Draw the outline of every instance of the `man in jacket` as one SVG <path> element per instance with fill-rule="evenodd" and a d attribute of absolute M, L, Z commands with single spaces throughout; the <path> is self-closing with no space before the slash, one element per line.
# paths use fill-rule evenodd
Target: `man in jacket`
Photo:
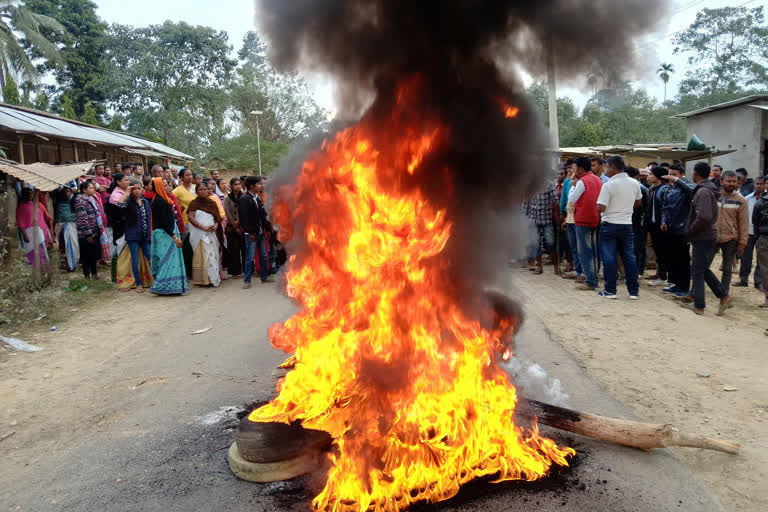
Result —
<path fill-rule="evenodd" d="M 600 246 L 605 282 L 605 289 L 597 294 L 602 298 L 616 299 L 617 269 L 617 255 L 620 255 L 625 268 L 626 284 L 630 299 L 637 300 L 639 296 L 638 274 L 633 243 L 632 216 L 635 207 L 640 206 L 642 198 L 642 191 L 639 183 L 627 175 L 624 160 L 619 156 L 611 156 L 606 162 L 606 174 L 609 179 L 602 187 L 597 202 L 597 208 L 602 216 L 600 230 Z"/>
<path fill-rule="evenodd" d="M 225 235 L 227 239 L 228 255 L 228 261 L 224 262 L 228 272 L 234 278 L 239 278 L 244 271 L 245 251 L 246 249 L 243 232 L 240 224 L 239 207 L 239 200 L 242 195 L 242 184 L 241 180 L 237 178 L 230 179 L 230 192 L 222 201 L 227 220 Z"/>
<path fill-rule="evenodd" d="M 240 225 L 245 238 L 246 256 L 243 289 L 251 288 L 251 279 L 254 269 L 255 252 L 258 248 L 260 261 L 259 272 L 262 283 L 270 282 L 268 271 L 265 238 L 265 233 L 272 230 L 267 211 L 259 194 L 263 179 L 259 176 L 249 176 L 246 180 L 246 191 L 238 200 L 238 208 Z"/>
<path fill-rule="evenodd" d="M 680 298 L 688 296 L 690 287 L 690 265 L 689 244 L 685 235 L 685 231 L 693 190 L 684 179 L 684 170 L 679 166 L 671 166 L 669 174 L 662 177 L 670 183 L 662 210 L 662 219 L 661 230 L 664 234 L 666 260 L 670 285 L 662 291 L 674 294 Z"/>
<path fill-rule="evenodd" d="M 719 188 L 708 179 L 711 170 L 709 165 L 705 162 L 700 162 L 695 165 L 693 178 L 696 186 L 693 192 L 690 209 L 686 226 L 686 235 L 692 246 L 692 254 L 693 310 L 696 314 L 702 315 L 706 306 L 704 284 L 705 282 L 720 301 L 718 315 L 722 315 L 730 305 L 731 300 L 719 281 L 710 268 L 713 259 L 716 252 L 718 206 Z"/>
<path fill-rule="evenodd" d="M 745 197 L 748 204 L 750 223 L 748 241 L 740 261 L 740 281 L 732 285 L 734 286 L 749 287 L 749 276 L 752 271 L 753 262 L 753 258 L 757 236 L 752 218 L 756 202 L 761 198 L 762 194 L 768 190 L 766 186 L 766 177 L 762 176 L 754 179 L 754 191 Z M 761 289 L 761 270 L 759 266 L 756 266 L 753 279 L 755 288 Z"/>
<path fill-rule="evenodd" d="M 574 221 L 577 240 L 577 252 L 586 281 L 576 289 L 595 291 L 598 283 L 597 273 L 598 265 L 598 245 L 597 240 L 600 217 L 597 208 L 597 201 L 602 185 L 601 180 L 591 172 L 591 160 L 586 157 L 578 157 L 574 164 L 576 168 L 575 174 L 579 179 L 569 199 L 569 204 L 573 204 L 574 212 Z"/>
<path fill-rule="evenodd" d="M 757 264 L 760 269 L 763 276 L 768 276 L 768 192 L 764 192 L 758 200 L 756 201 L 752 216 L 752 221 L 757 239 L 755 244 L 757 259 Z M 759 307 L 768 308 L 768 286 L 764 282 L 763 290 L 765 293 L 765 303 Z M 768 335 L 768 329 L 765 334 Z"/>
<path fill-rule="evenodd" d="M 748 178 L 748 171 L 744 168 L 740 168 L 735 171 L 738 178 L 738 184 L 740 193 L 745 197 L 749 195 L 754 192 L 755 187 L 755 183 L 753 179 Z"/>
<path fill-rule="evenodd" d="M 667 285 L 668 274 L 668 270 L 666 258 L 666 248 L 665 233 L 661 231 L 663 207 L 664 202 L 669 189 L 668 182 L 662 178 L 669 173 L 666 168 L 658 166 L 651 169 L 651 173 L 648 178 L 649 182 L 652 185 L 649 191 L 649 205 L 646 215 L 646 225 L 651 238 L 653 250 L 656 256 L 656 261 L 657 267 L 656 278 L 649 281 L 648 285 L 652 286 Z"/>
<path fill-rule="evenodd" d="M 738 179 L 736 173 L 732 171 L 724 171 L 721 176 L 721 182 L 722 194 L 718 201 L 717 240 L 717 250 L 722 252 L 722 260 L 723 269 L 721 281 L 724 290 L 728 295 L 732 277 L 734 264 L 737 258 L 741 257 L 747 244 L 749 235 L 749 222 L 748 203 L 738 190 Z"/>

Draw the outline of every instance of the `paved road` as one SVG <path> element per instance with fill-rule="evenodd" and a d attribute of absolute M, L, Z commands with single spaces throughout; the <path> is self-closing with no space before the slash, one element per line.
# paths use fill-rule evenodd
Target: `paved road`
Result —
<path fill-rule="evenodd" d="M 219 290 L 195 290 L 191 296 L 174 300 L 134 295 L 104 306 L 120 339 L 112 354 L 84 368 L 76 365 L 76 346 L 65 351 L 52 344 L 46 347 L 45 365 L 58 368 L 61 378 L 58 384 L 28 376 L 25 386 L 40 386 L 39 413 L 17 427 L 19 434 L 0 443 L 0 454 L 5 461 L 0 472 L 0 509 L 36 511 L 252 511 L 307 510 L 313 493 L 307 480 L 261 485 L 239 481 L 229 472 L 225 454 L 232 441 L 234 416 L 244 405 L 270 397 L 270 371 L 284 356 L 269 346 L 264 335 L 269 324 L 290 315 L 294 307 L 276 291 L 276 285 L 258 286 L 246 292 L 233 282 L 226 282 Z M 484 511 L 531 509 L 539 511 L 714 511 L 720 509 L 670 452 L 658 451 L 648 454 L 571 436 L 566 439 L 580 452 L 572 469 L 542 482 L 530 484 L 472 485 L 448 503 L 416 507 L 423 510 Z M 571 397 L 569 405 L 594 412 L 630 417 L 629 412 L 584 376 L 576 362 L 548 337 L 539 319 L 529 318 L 517 341 L 523 355 L 541 364 L 551 375 L 560 378 Z M 75 412 L 46 419 L 45 404 L 55 402 L 58 408 Z M 64 327 L 57 343 L 78 338 L 78 326 Z M 19 357 L 0 360 L 0 364 L 12 371 L 20 363 Z M 189 335 L 207 324 L 214 328 L 201 335 Z M 22 404 L 11 404 L 15 410 L 23 410 Z"/>

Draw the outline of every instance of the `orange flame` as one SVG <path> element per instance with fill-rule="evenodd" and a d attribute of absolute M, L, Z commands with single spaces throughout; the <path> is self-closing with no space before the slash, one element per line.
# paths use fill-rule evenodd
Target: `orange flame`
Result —
<path fill-rule="evenodd" d="M 410 182 L 430 153 L 448 142 L 449 130 L 443 124 L 413 111 L 409 93 L 401 90 L 396 108 L 385 121 L 368 115 L 357 125 L 341 132 L 305 161 L 295 185 L 283 188 L 274 211 L 278 225 L 289 226 L 293 217 L 307 220 L 300 250 L 292 258 L 287 277 L 289 294 L 302 305 L 301 311 L 282 324 L 272 325 L 269 335 L 275 347 L 295 354 L 295 368 L 281 381 L 279 397 L 249 415 L 250 421 L 301 421 L 304 427 L 328 431 L 335 439 L 326 486 L 313 502 L 314 510 L 398 511 L 420 500 L 435 502 L 454 497 L 461 485 L 477 477 L 492 476 L 497 481 L 516 479 L 535 480 L 545 475 L 553 463 L 567 465 L 566 457 L 575 452 L 540 436 L 535 424 L 529 431 L 513 424 L 517 392 L 496 360 L 510 354 L 506 344 L 516 323 L 503 318 L 494 329 L 482 327 L 478 321 L 467 318 L 457 304 L 457 291 L 448 278 L 443 253 L 453 228 L 446 211 L 430 203 L 423 192 Z M 453 190 L 446 171 L 443 190 Z"/>
<path fill-rule="evenodd" d="M 510 106 L 505 99 L 501 98 L 496 98 L 501 107 L 501 109 L 504 114 L 506 118 L 515 118 L 519 114 L 520 110 L 519 108 L 514 106 Z"/>

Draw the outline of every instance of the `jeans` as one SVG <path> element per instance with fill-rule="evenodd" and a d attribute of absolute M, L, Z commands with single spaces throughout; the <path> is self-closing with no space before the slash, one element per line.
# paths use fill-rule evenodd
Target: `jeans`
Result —
<path fill-rule="evenodd" d="M 576 228 L 575 224 L 569 224 L 566 224 L 567 228 L 568 241 L 571 252 L 573 256 L 574 268 L 575 272 L 579 275 L 583 275 L 583 270 L 579 258 L 577 241 Z"/>
<path fill-rule="evenodd" d="M 254 263 L 255 252 L 258 248 L 259 254 L 259 258 L 260 264 L 259 268 L 260 278 L 262 282 L 268 278 L 267 257 L 265 243 L 265 239 L 263 234 L 257 234 L 254 241 L 252 241 L 249 235 L 245 235 L 246 254 L 244 281 L 246 283 L 250 283 L 252 275 L 254 271 L 255 261 Z"/>
<path fill-rule="evenodd" d="M 244 269 L 245 254 L 246 246 L 244 240 L 244 235 L 236 232 L 226 232 L 228 250 L 227 255 L 226 266 L 228 273 L 233 276 L 238 276 L 242 274 Z"/>
<path fill-rule="evenodd" d="M 97 263 L 101 255 L 101 249 L 98 234 L 92 237 L 93 242 L 88 242 L 87 238 L 78 238 L 80 253 L 80 258 L 84 277 L 89 278 L 90 276 L 97 277 Z"/>
<path fill-rule="evenodd" d="M 633 232 L 633 243 L 638 273 L 640 276 L 644 273 L 646 266 L 646 246 L 647 232 L 643 228 L 639 228 Z"/>
<path fill-rule="evenodd" d="M 722 250 L 722 261 L 723 267 L 721 283 L 726 295 L 728 295 L 732 278 L 733 270 L 733 265 L 737 256 L 738 246 L 738 240 L 730 240 L 730 241 L 716 245 L 718 251 Z"/>
<path fill-rule="evenodd" d="M 630 295 L 637 296 L 639 292 L 638 272 L 635 258 L 634 245 L 634 234 L 630 225 L 603 223 L 600 228 L 600 249 L 602 257 L 605 286 L 605 291 L 611 294 L 616 294 L 617 276 L 617 254 L 619 254 L 624 265 L 627 289 Z"/>
<path fill-rule="evenodd" d="M 671 233 L 667 233 L 665 239 L 666 245 L 665 250 L 667 263 L 669 282 L 684 291 L 688 291 L 690 287 L 691 272 L 690 265 L 689 245 L 686 238 L 683 234 Z"/>
<path fill-rule="evenodd" d="M 137 287 L 141 287 L 142 283 L 139 268 L 140 257 L 139 254 L 139 248 L 143 253 L 144 257 L 149 261 L 151 261 L 151 248 L 149 240 L 143 240 L 141 241 L 128 241 L 126 242 L 130 251 L 132 271 L 135 282 Z"/>
<path fill-rule="evenodd" d="M 597 236 L 598 228 L 594 227 L 578 226 L 575 227 L 577 242 L 577 249 L 581 266 L 585 277 L 585 284 L 592 288 L 596 288 L 598 283 L 597 275 L 598 263 L 598 257 Z"/>
<path fill-rule="evenodd" d="M 655 226 L 651 226 L 649 230 L 651 237 L 653 249 L 656 255 L 657 271 L 658 278 L 666 281 L 668 277 L 667 272 L 665 233 L 661 231 L 659 227 Z"/>
<path fill-rule="evenodd" d="M 715 240 L 699 240 L 691 242 L 692 250 L 691 264 L 692 270 L 692 277 L 694 304 L 696 308 L 701 309 L 706 308 L 704 286 L 705 282 L 713 292 L 718 299 L 727 296 L 720 282 L 710 268 L 712 262 L 717 249 L 717 245 Z"/>
<path fill-rule="evenodd" d="M 757 240 L 757 235 L 749 235 L 749 238 L 740 261 L 740 280 L 742 284 L 747 285 L 749 284 L 749 276 L 752 270 L 753 257 Z M 761 267 L 756 263 L 753 281 L 756 288 L 761 288 Z"/>
<path fill-rule="evenodd" d="M 768 235 L 761 235 L 756 241 L 755 246 L 758 269 L 762 269 L 762 271 L 768 275 Z M 768 301 L 768 283 L 763 283 L 763 290 Z"/>

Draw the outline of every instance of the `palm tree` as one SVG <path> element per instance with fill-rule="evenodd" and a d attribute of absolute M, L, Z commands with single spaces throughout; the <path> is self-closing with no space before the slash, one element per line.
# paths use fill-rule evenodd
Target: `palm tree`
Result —
<path fill-rule="evenodd" d="M 32 12 L 26 8 L 22 0 L 0 0 L 0 86 L 5 87 L 6 77 L 13 72 L 23 81 L 31 81 L 35 82 L 40 79 L 40 74 L 22 45 L 26 44 L 35 56 L 39 56 L 53 63 L 61 63 L 63 59 L 55 44 L 46 39 L 40 32 L 41 28 L 47 29 L 58 32 L 64 32 L 65 28 L 56 20 L 48 16 Z"/>
<path fill-rule="evenodd" d="M 671 75 L 675 72 L 673 64 L 662 63 L 658 69 L 657 72 L 659 76 L 664 83 L 664 101 L 666 104 L 667 98 L 667 84 L 669 80 Z"/>

